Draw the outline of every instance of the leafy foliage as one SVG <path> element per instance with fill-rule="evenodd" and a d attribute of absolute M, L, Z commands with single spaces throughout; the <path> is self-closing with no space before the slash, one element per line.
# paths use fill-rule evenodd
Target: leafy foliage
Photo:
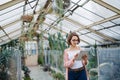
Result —
<path fill-rule="evenodd" d="M 56 34 L 52 34 L 54 35 L 48 34 L 50 36 L 48 38 L 49 42 L 50 50 L 60 50 L 64 51 L 65 48 L 67 48 L 66 40 L 65 40 L 61 34 L 62 33 L 58 33 Z"/>
<path fill-rule="evenodd" d="M 97 69 L 98 65 L 97 60 L 97 45 L 95 44 L 93 48 L 92 47 L 88 54 L 89 58 L 89 65 L 88 63 L 87 68 L 89 72 L 90 76 L 90 80 L 98 80 L 98 73 Z"/>
<path fill-rule="evenodd" d="M 12 49 L 8 49 L 4 48 L 1 50 L 0 57 L 0 79 L 5 80 L 9 79 L 8 78 L 8 73 L 7 72 L 10 65 L 9 61 L 13 52 L 13 50 Z"/>

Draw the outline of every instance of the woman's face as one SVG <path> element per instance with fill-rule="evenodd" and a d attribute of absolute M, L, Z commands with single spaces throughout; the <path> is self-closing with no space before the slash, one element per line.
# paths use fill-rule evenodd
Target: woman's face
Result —
<path fill-rule="evenodd" d="M 76 46 L 78 43 L 78 37 L 77 36 L 73 36 L 71 40 L 71 44 L 72 46 Z"/>

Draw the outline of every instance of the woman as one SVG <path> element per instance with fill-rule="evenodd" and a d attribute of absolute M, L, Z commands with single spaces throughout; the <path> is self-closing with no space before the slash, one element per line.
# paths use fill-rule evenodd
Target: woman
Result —
<path fill-rule="evenodd" d="M 81 59 L 78 59 L 79 56 L 81 51 L 81 48 L 78 46 L 76 45 L 80 43 L 80 39 L 78 35 L 74 32 L 73 32 L 71 33 L 70 33 L 67 39 L 67 40 L 69 47 L 70 48 L 65 49 L 64 52 L 64 65 L 66 69 L 66 80 L 87 80 L 87 78 L 85 66 L 87 63 L 87 55 L 83 55 L 82 54 Z"/>

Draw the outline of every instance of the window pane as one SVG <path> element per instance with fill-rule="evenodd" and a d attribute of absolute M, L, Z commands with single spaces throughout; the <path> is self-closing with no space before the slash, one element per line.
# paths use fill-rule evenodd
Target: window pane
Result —
<path fill-rule="evenodd" d="M 94 1 L 89 1 L 86 5 L 82 6 L 85 8 L 96 14 L 101 16 L 102 17 L 107 18 L 112 16 L 116 14 L 116 13 L 113 12 L 98 4 L 93 2 Z"/>
<path fill-rule="evenodd" d="M 19 7 L 24 5 L 24 2 L 20 2 L 22 3 L 19 3 L 13 6 L 9 7 L 5 9 L 0 12 L 0 15 L 2 15 L 8 12 L 18 9 Z"/>
<path fill-rule="evenodd" d="M 102 0 L 105 2 L 119 9 L 120 9 L 120 0 Z"/>
<path fill-rule="evenodd" d="M 94 22 L 102 20 L 103 18 L 100 17 L 86 10 L 82 8 L 79 8 L 75 10 L 75 12 L 84 17 L 88 18 L 90 20 L 94 21 Z"/>
<path fill-rule="evenodd" d="M 0 37 L 4 35 L 5 35 L 3 31 L 1 29 L 0 31 Z"/>
<path fill-rule="evenodd" d="M 16 23 L 18 24 L 15 24 L 4 29 L 7 34 L 12 32 L 21 28 L 21 24 L 20 23 Z"/>
<path fill-rule="evenodd" d="M 111 21 L 115 22 L 113 23 L 120 24 L 120 18 L 116 19 Z"/>
<path fill-rule="evenodd" d="M 13 1 L 11 0 L 1 0 L 0 3 L 0 5 L 4 4 L 10 1 Z"/>
<path fill-rule="evenodd" d="M 120 35 L 117 34 L 113 32 L 108 29 L 103 30 L 99 31 L 100 32 L 105 35 L 106 35 L 115 39 L 120 39 Z"/>
<path fill-rule="evenodd" d="M 81 23 L 79 24 L 88 25 L 92 23 L 93 23 L 93 22 L 82 17 L 77 15 L 74 13 L 73 12 L 72 16 L 69 16 L 69 18 L 75 21 Z"/>
<path fill-rule="evenodd" d="M 114 24 L 110 22 L 106 22 L 101 24 L 99 24 L 105 27 L 107 27 L 115 25 L 116 24 Z"/>

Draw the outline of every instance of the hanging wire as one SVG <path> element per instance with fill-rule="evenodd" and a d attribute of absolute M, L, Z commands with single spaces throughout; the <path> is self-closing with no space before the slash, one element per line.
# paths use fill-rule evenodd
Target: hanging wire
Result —
<path fill-rule="evenodd" d="M 37 7 L 39 0 L 36 1 L 35 5 L 32 6 L 29 1 L 30 0 L 27 0 L 28 3 L 32 10 L 34 7 L 33 14 L 37 13 L 35 11 Z"/>

